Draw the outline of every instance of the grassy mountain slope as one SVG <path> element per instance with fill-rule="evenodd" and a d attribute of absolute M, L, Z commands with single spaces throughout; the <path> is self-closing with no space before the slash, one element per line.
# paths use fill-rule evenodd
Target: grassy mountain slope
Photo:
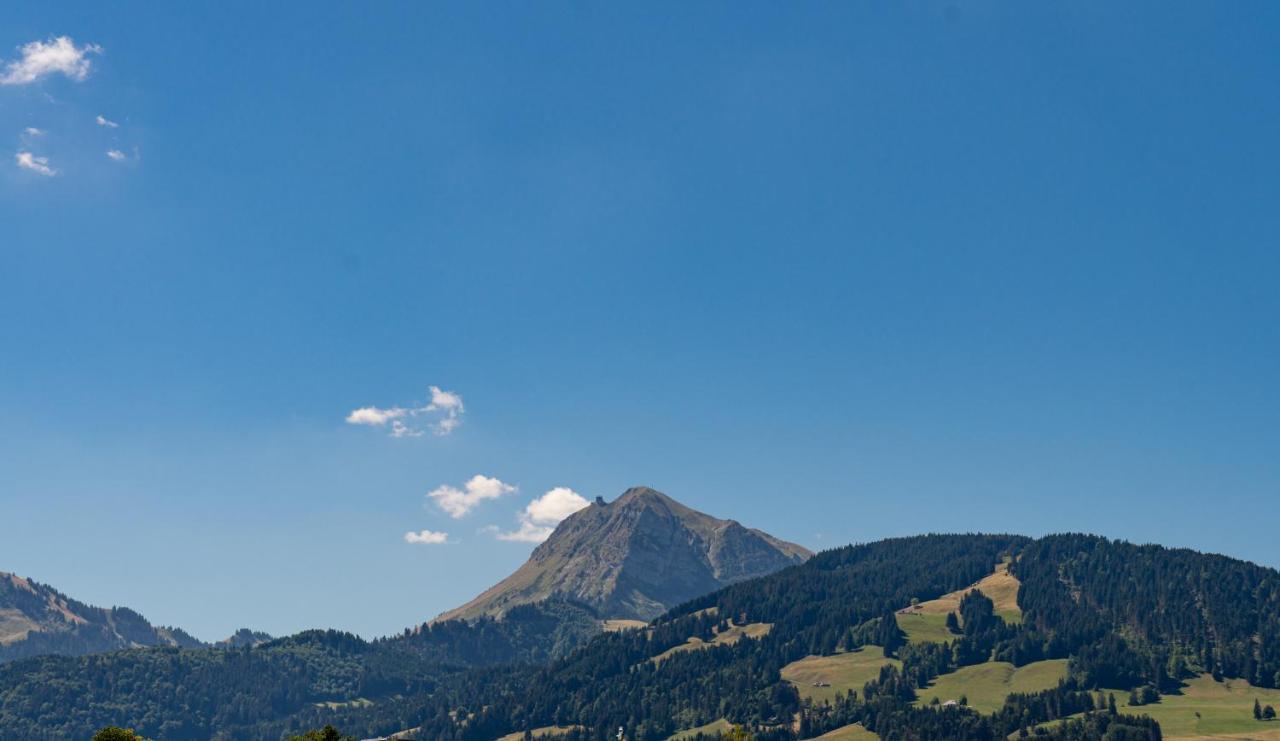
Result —
<path fill-rule="evenodd" d="M 624 727 L 628 739 L 651 741 L 723 721 L 746 726 L 762 741 L 817 737 L 836 731 L 892 738 L 1001 738 L 1054 720 L 1048 738 L 1158 738 L 1154 718 L 1196 699 L 1203 717 L 1234 712 L 1235 697 L 1208 699 L 1215 688 L 1276 693 L 1280 573 L 1230 558 L 1078 535 L 1057 535 L 1035 540 L 1011 535 L 927 535 L 852 546 L 818 554 L 803 564 L 718 590 L 673 608 L 644 629 L 600 633 L 587 644 L 542 666 L 442 670 L 443 650 L 411 649 L 411 638 L 333 649 L 300 665 L 328 668 L 294 673 L 313 684 L 282 682 L 218 694 L 220 707 L 237 709 L 235 738 L 274 738 L 294 727 L 332 722 L 364 738 L 413 727 L 417 738 L 488 741 L 528 729 L 565 728 L 564 741 L 605 740 Z M 140 698 L 167 689 L 207 696 L 209 687 L 188 687 L 189 671 L 123 673 L 138 680 L 125 693 L 104 690 L 120 672 L 98 669 L 84 659 L 62 665 L 21 662 L 0 669 L 0 731 L 23 738 L 57 737 L 55 719 L 38 708 L 98 709 L 115 724 L 160 726 L 181 721 L 161 702 L 148 705 Z M 958 619 L 939 641 L 908 642 L 898 625 L 897 612 L 913 602 L 953 605 Z M 846 670 L 853 693 L 803 691 L 798 667 L 813 672 Z M 1015 606 L 1005 597 L 967 590 L 1008 560 L 1008 576 L 1019 581 Z M 277 642 L 241 652 L 265 664 L 262 676 L 296 649 Z M 928 704 L 935 694 L 962 694 L 988 712 Z M 1115 688 L 1125 693 L 1114 713 L 1098 703 L 1098 688 Z M 512 609 L 503 622 L 451 623 L 455 630 L 508 626 L 512 616 L 530 608 Z M 265 693 L 281 704 L 262 720 L 251 715 Z M 1160 699 L 1156 705 L 1126 706 L 1129 689 Z M 419 632 L 458 646 L 433 624 Z M 1200 688 L 1200 675 L 1221 676 L 1224 684 Z M 857 657 L 861 666 L 839 666 L 843 656 Z M 670 650 L 697 638 L 697 650 Z M 430 687 L 393 686 L 408 681 L 432 682 Z M 101 657 L 161 654 L 155 649 Z M 715 636 L 732 634 L 738 639 L 716 645 Z M 46 696 L 52 686 L 62 688 L 55 703 Z M 38 682 L 25 681 L 35 671 L 46 672 Z"/>
<path fill-rule="evenodd" d="M 180 629 L 154 626 L 136 612 L 123 607 L 103 608 L 90 606 L 73 599 L 48 586 L 10 573 L 0 572 L 0 662 L 44 654 L 76 655 L 143 646 L 170 646 L 195 647 L 203 644 Z"/>

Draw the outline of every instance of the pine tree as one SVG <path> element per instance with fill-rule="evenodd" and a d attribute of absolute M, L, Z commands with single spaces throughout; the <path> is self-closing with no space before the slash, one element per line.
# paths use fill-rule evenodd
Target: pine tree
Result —
<path fill-rule="evenodd" d="M 1253 708 L 1253 715 L 1255 720 L 1262 720 L 1262 709 L 1259 702 L 1256 698 Z"/>

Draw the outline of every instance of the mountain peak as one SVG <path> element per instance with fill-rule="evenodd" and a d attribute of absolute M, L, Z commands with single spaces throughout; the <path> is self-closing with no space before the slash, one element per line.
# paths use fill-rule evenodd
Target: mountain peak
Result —
<path fill-rule="evenodd" d="M 652 487 L 638 486 L 628 489 L 616 500 L 606 504 L 602 499 L 565 519 L 518 571 L 465 605 L 440 616 L 438 620 L 503 615 L 513 607 L 552 598 L 567 599 L 590 606 L 606 618 L 652 619 L 678 603 L 735 582 L 760 576 L 806 560 L 812 554 L 804 548 L 753 529 L 694 510 Z"/>
<path fill-rule="evenodd" d="M 627 489 L 616 501 L 616 503 L 628 503 L 636 501 L 653 501 L 674 502 L 674 500 L 657 490 L 647 486 L 636 486 Z"/>

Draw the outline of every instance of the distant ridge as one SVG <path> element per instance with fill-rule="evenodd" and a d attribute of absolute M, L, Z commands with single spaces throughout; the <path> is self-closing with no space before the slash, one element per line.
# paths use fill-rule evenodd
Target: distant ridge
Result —
<path fill-rule="evenodd" d="M 126 607 L 101 608 L 80 602 L 47 585 L 8 572 L 0 572 L 0 662 L 41 655 L 58 655 L 75 656 L 131 648 L 157 646 L 193 648 L 210 646 L 179 628 L 153 625 L 140 614 Z M 272 640 L 268 634 L 243 629 L 213 646 L 235 648 Z"/>
<path fill-rule="evenodd" d="M 70 598 L 50 587 L 11 573 L 0 572 L 0 662 L 43 654 L 79 655 L 139 646 L 167 646 L 196 647 L 204 644 L 180 629 L 152 625 L 139 613 L 124 607 L 103 608 L 91 606 Z"/>
<path fill-rule="evenodd" d="M 566 519 L 516 572 L 465 605 L 440 615 L 437 620 L 500 616 L 513 607 L 556 597 L 586 604 L 605 618 L 649 620 L 684 601 L 740 581 L 760 576 L 806 561 L 812 554 L 806 549 L 730 520 L 719 519 L 693 509 L 650 487 L 634 487 L 610 504 L 601 499 Z"/>

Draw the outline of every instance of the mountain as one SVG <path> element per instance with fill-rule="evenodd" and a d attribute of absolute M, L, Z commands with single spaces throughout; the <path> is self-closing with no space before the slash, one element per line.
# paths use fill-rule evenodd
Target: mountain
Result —
<path fill-rule="evenodd" d="M 554 597 L 583 603 L 607 619 L 650 620 L 683 601 L 734 583 L 765 575 L 803 562 L 812 555 L 807 549 L 732 521 L 719 519 L 692 509 L 649 487 L 634 487 L 610 504 L 600 499 L 564 520 L 520 569 L 467 604 L 442 614 L 438 620 L 471 619 L 482 615 L 501 616 L 516 605 L 533 603 Z"/>
<path fill-rule="evenodd" d="M 101 608 L 85 604 L 67 596 L 51 587 L 11 573 L 0 572 L 0 662 L 41 655 L 77 656 L 133 648 L 163 646 L 186 648 L 210 646 L 176 627 L 154 626 L 138 613 L 126 607 Z M 272 640 L 271 635 L 243 627 L 231 636 L 212 645 L 217 648 L 239 648 L 256 645 Z"/>
<path fill-rule="evenodd" d="M 799 566 L 721 589 L 677 606 L 644 629 L 609 633 L 537 671 L 478 682 L 444 684 L 405 716 L 414 738 L 489 739 L 555 727 L 564 741 L 605 740 L 622 728 L 627 739 L 663 740 L 681 732 L 706 729 L 708 738 L 736 723 L 759 739 L 864 738 L 901 739 L 997 739 L 1032 736 L 1053 739 L 1272 738 L 1280 731 L 1265 707 L 1280 707 L 1280 571 L 1223 556 L 1065 533 L 1034 539 L 1013 535 L 933 535 L 899 538 L 825 551 Z M 376 726 L 387 711 L 367 708 L 333 717 L 335 724 L 360 731 Z"/>
<path fill-rule="evenodd" d="M 142 646 L 163 646 L 194 647 L 204 644 L 178 628 L 153 626 L 141 615 L 125 607 L 102 608 L 86 605 L 42 584 L 10 573 L 0 572 L 0 662 L 43 654 L 79 655 Z"/>
<path fill-rule="evenodd" d="M 274 741 L 295 735 L 300 728 L 322 726 L 335 714 L 351 708 L 372 707 L 388 714 L 377 721 L 378 731 L 397 731 L 414 712 L 411 706 L 434 693 L 444 681 L 488 682 L 519 674 L 563 656 L 589 636 L 600 633 L 599 619 L 584 606 L 553 600 L 513 608 L 501 621 L 486 617 L 470 621 L 455 620 L 425 624 L 396 636 L 369 641 L 336 630 L 315 630 L 234 649 L 154 647 L 79 656 L 43 655 L 0 665 L 0 739 L 88 739 L 96 729 L 111 725 L 135 728 L 149 739 L 259 739 Z M 240 639 L 257 638 L 240 632 Z"/>
<path fill-rule="evenodd" d="M 345 633 L 313 631 L 239 650 L 147 648 L 80 657 L 41 656 L 0 665 L 0 738 L 85 738 L 104 725 L 132 726 L 145 736 L 167 739 L 260 739 L 273 741 L 330 723 L 355 736 L 478 741 L 554 734 L 565 741 L 604 741 L 623 734 L 634 741 L 659 741 L 681 732 L 742 726 L 759 741 L 824 738 L 995 739 L 1030 736 L 1061 741 L 1090 739 L 1271 738 L 1280 728 L 1266 710 L 1280 706 L 1280 571 L 1223 556 L 1074 534 L 1029 538 L 1015 535 L 933 534 L 828 549 L 799 565 L 719 589 L 676 605 L 642 629 L 599 633 L 575 650 L 563 629 L 572 621 L 590 630 L 598 616 L 576 602 L 552 599 L 511 608 L 503 617 L 432 622 L 393 638 L 365 641 Z"/>
<path fill-rule="evenodd" d="M 256 646 L 273 640 L 272 636 L 264 632 L 258 631 L 254 631 L 248 628 L 240 628 L 233 634 L 227 638 L 217 642 L 214 646 L 224 648 L 240 648 Z"/>

